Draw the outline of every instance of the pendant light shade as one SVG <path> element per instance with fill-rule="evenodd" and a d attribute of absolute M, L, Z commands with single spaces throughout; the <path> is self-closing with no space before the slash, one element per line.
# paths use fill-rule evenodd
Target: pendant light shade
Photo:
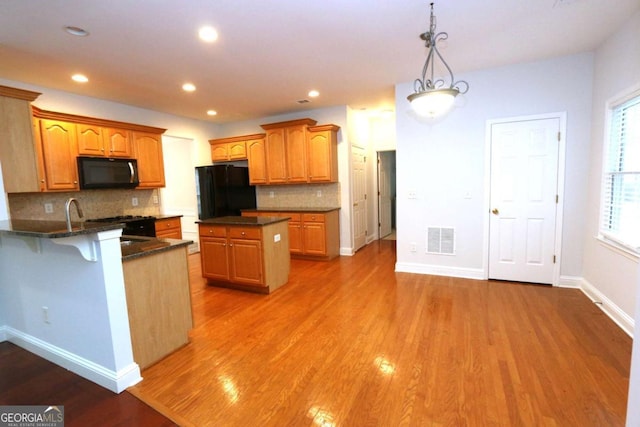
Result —
<path fill-rule="evenodd" d="M 429 31 L 419 35 L 429 50 L 427 58 L 424 65 L 421 77 L 415 80 L 414 85 L 414 93 L 407 97 L 413 109 L 418 116 L 425 117 L 436 117 L 444 114 L 451 109 L 458 94 L 467 92 L 469 87 L 467 81 L 455 81 L 452 71 L 440 53 L 437 48 L 437 42 L 448 39 L 448 34 L 444 32 L 436 33 L 436 22 L 433 10 L 433 3 L 431 3 L 430 24 Z M 444 79 L 435 79 L 435 61 L 436 57 L 440 60 L 449 75 L 449 83 L 447 87 Z"/>

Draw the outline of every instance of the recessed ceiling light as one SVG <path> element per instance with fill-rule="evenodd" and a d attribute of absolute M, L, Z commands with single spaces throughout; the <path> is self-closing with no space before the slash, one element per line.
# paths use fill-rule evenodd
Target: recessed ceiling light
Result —
<path fill-rule="evenodd" d="M 213 116 L 217 115 L 217 111 L 213 110 L 208 110 L 207 113 L 208 114 L 206 115 Z"/>
<path fill-rule="evenodd" d="M 89 32 L 79 27 L 71 26 L 65 26 L 64 29 L 67 33 L 75 36 L 84 37 L 89 35 Z"/>
<path fill-rule="evenodd" d="M 196 90 L 196 86 L 194 84 L 190 83 L 186 83 L 182 85 L 182 89 L 187 92 L 192 92 Z"/>
<path fill-rule="evenodd" d="M 316 90 L 312 90 L 308 92 L 308 96 L 314 98 L 312 97 L 317 97 L 319 96 L 319 92 Z"/>
<path fill-rule="evenodd" d="M 82 74 L 75 74 L 70 78 L 76 82 L 80 83 L 84 83 L 88 82 L 89 79 L 84 75 Z"/>
<path fill-rule="evenodd" d="M 205 26 L 200 28 L 198 33 L 201 40 L 205 41 L 206 42 L 213 42 L 217 40 L 218 38 L 218 34 L 215 28 L 209 26 Z"/>

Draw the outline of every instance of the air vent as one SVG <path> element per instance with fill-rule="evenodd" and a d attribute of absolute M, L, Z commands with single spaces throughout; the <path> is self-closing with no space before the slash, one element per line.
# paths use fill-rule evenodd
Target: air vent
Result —
<path fill-rule="evenodd" d="M 426 252 L 429 253 L 436 254 L 455 255 L 455 232 L 454 228 L 428 227 L 427 232 L 427 239 Z"/>

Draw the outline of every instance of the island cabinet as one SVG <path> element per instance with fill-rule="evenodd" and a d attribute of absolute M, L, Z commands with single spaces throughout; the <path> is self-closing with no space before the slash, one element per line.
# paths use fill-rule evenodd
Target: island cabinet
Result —
<path fill-rule="evenodd" d="M 263 218 L 223 217 L 217 219 L 205 220 L 199 224 L 200 249 L 202 272 L 202 276 L 208 279 L 210 284 L 262 293 L 269 293 L 286 283 L 288 279 L 290 264 L 288 250 L 287 219 Z"/>
<path fill-rule="evenodd" d="M 156 219 L 155 224 L 155 232 L 157 238 L 165 238 L 182 239 L 181 221 L 179 216 L 177 217 L 172 217 L 168 218 Z"/>
<path fill-rule="evenodd" d="M 277 210 L 262 209 L 242 211 L 242 216 L 249 217 L 280 217 L 289 218 L 288 230 L 289 234 L 289 248 L 291 256 L 298 258 L 303 258 L 323 260 L 329 260 L 339 255 L 339 209 L 321 209 L 314 211 L 308 209 L 287 211 L 285 208 Z"/>

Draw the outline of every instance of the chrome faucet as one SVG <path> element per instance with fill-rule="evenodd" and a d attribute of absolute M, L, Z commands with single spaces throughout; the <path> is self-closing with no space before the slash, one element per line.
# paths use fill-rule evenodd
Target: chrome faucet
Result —
<path fill-rule="evenodd" d="M 76 207 L 76 208 L 79 218 L 83 218 L 83 212 L 81 208 L 78 200 L 74 198 L 70 198 L 66 201 L 65 206 L 66 221 L 67 229 L 70 233 L 72 230 L 71 220 L 70 213 L 70 207 L 72 203 L 74 203 Z"/>

